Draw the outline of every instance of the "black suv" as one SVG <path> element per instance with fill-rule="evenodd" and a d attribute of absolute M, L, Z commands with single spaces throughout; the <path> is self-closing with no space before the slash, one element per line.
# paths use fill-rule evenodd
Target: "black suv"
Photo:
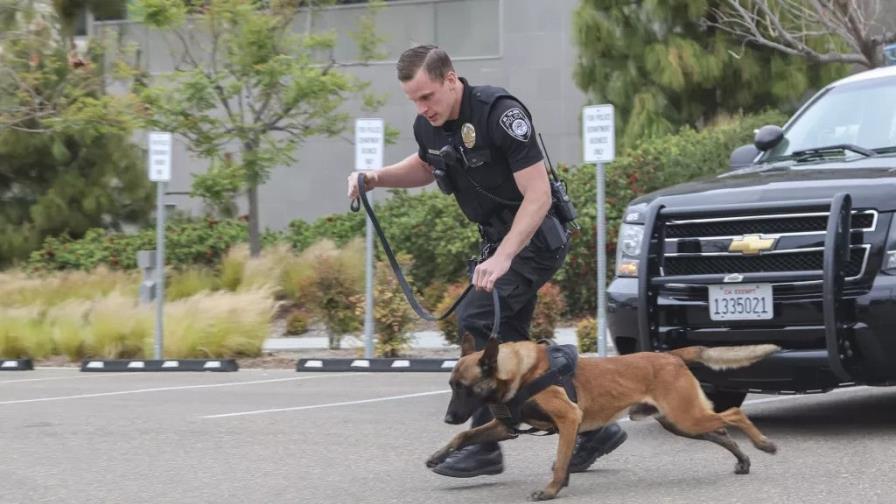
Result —
<path fill-rule="evenodd" d="M 754 145 L 740 147 L 732 153 L 732 169 L 724 174 L 660 190 L 632 201 L 624 214 L 618 244 L 616 276 L 608 289 L 608 326 L 619 352 L 661 351 L 692 345 L 716 346 L 773 343 L 783 350 L 750 368 L 719 373 L 697 365 L 693 370 L 718 409 L 740 404 L 747 392 L 823 392 L 845 384 L 896 384 L 896 223 L 892 223 L 896 204 L 896 66 L 859 73 L 829 85 L 804 105 L 784 127 L 766 126 L 757 131 Z"/>

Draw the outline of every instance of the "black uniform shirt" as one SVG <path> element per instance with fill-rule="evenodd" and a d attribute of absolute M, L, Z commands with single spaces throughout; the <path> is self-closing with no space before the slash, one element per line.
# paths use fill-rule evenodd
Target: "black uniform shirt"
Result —
<path fill-rule="evenodd" d="M 464 85 L 459 118 L 447 121 L 442 127 L 434 127 L 422 116 L 418 116 L 414 124 L 414 134 L 419 147 L 418 156 L 432 166 L 441 162 L 436 153 L 449 142 L 462 152 L 469 165 L 446 168 L 455 191 L 454 195 L 465 215 L 474 222 L 488 223 L 491 218 L 505 210 L 515 213 L 522 198 L 512 174 L 528 167 L 543 159 L 527 109 L 504 89 L 488 86 L 470 86 L 466 79 L 460 78 Z M 471 147 L 465 143 L 462 133 L 464 124 L 471 124 L 475 130 L 475 141 Z M 502 203 L 498 200 L 517 203 L 516 205 Z"/>

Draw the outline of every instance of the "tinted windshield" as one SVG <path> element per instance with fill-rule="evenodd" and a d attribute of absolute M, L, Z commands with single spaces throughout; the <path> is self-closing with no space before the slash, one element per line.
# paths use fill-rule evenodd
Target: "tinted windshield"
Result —
<path fill-rule="evenodd" d="M 869 149 L 879 149 L 896 145 L 896 78 L 879 78 L 871 80 L 842 85 L 829 90 L 806 109 L 787 127 L 783 141 L 768 153 L 766 159 L 785 156 L 797 151 L 839 144 L 853 144 Z M 854 156 L 858 154 L 847 152 L 846 156 Z"/>

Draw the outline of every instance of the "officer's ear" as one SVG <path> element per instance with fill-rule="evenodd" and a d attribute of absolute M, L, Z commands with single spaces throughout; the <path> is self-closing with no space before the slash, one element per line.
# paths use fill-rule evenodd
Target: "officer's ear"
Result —
<path fill-rule="evenodd" d="M 456 86 L 458 82 L 458 77 L 455 71 L 450 71 L 445 74 L 444 80 L 452 90 Z"/>

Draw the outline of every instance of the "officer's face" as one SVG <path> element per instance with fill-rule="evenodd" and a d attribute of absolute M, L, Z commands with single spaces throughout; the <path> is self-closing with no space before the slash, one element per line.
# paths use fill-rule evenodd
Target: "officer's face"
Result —
<path fill-rule="evenodd" d="M 449 72 L 442 81 L 434 80 L 421 68 L 417 73 L 414 78 L 409 81 L 401 83 L 401 87 L 408 97 L 415 105 L 417 113 L 425 118 L 434 126 L 442 126 L 447 120 L 455 118 L 451 115 L 456 113 L 455 109 L 459 110 L 459 106 L 455 107 L 458 95 L 454 92 L 460 84 L 455 72 Z"/>

